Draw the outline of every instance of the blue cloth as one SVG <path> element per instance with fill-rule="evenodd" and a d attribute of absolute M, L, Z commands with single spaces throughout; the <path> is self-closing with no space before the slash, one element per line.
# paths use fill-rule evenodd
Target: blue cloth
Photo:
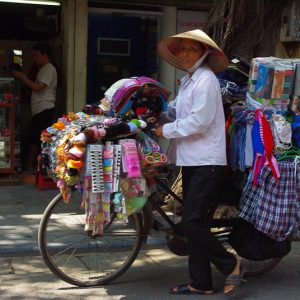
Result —
<path fill-rule="evenodd" d="M 246 110 L 243 110 L 236 113 L 235 112 L 234 119 L 234 130 L 230 146 L 230 166 L 232 170 L 236 170 L 238 169 L 242 171 L 245 171 L 245 157 L 246 135 L 246 131 L 247 121 L 246 123 L 247 114 Z"/>
<path fill-rule="evenodd" d="M 254 157 L 257 153 L 264 154 L 264 147 L 263 143 L 261 139 L 260 132 L 260 128 L 259 121 L 257 120 L 255 120 L 252 131 L 252 139 L 253 149 Z"/>

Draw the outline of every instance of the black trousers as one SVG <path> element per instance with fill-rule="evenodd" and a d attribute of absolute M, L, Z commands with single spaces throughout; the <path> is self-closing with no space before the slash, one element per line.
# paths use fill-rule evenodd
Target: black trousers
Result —
<path fill-rule="evenodd" d="M 182 221 L 183 229 L 188 241 L 189 249 L 189 258 L 188 262 L 191 285 L 195 288 L 201 290 L 212 290 L 213 288 L 210 263 L 212 262 L 220 272 L 226 275 L 230 274 L 233 270 L 237 262 L 235 256 L 226 251 L 222 244 L 210 233 L 210 225 L 211 221 L 210 212 L 212 205 L 216 203 L 224 175 L 224 166 L 211 166 L 182 167 L 183 193 L 183 197 L 184 203 L 183 208 Z"/>
<path fill-rule="evenodd" d="M 37 114 L 32 117 L 31 126 L 30 133 L 31 131 L 30 143 L 39 146 L 41 145 L 41 139 L 40 141 L 41 136 L 41 132 L 54 123 L 54 118 L 55 108 L 50 108 L 52 109 L 47 109 Z"/>

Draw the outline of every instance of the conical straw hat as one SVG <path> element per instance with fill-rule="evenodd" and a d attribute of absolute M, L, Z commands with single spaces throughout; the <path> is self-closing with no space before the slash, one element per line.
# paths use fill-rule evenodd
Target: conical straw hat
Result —
<path fill-rule="evenodd" d="M 182 39 L 189 39 L 197 41 L 203 44 L 208 46 L 211 51 L 207 58 L 205 63 L 210 67 L 213 72 L 218 73 L 224 70 L 228 65 L 228 60 L 225 54 L 209 36 L 200 29 L 194 30 L 182 33 L 169 37 L 164 38 L 159 42 L 158 46 L 158 50 L 160 54 L 168 63 L 181 70 L 185 70 L 182 66 L 179 59 L 176 55 L 180 49 L 179 40 Z"/>

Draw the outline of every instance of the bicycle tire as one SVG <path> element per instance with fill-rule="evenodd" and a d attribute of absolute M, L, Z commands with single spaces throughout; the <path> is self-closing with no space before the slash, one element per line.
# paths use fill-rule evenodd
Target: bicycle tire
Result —
<path fill-rule="evenodd" d="M 128 233 L 133 235 L 127 235 L 127 231 L 122 231 L 117 235 L 121 227 L 118 223 L 111 222 L 107 230 L 104 227 L 104 232 L 102 237 L 92 238 L 84 232 L 84 210 L 79 213 L 80 203 L 71 199 L 70 203 L 64 203 L 61 194 L 58 194 L 48 205 L 41 219 L 38 234 L 38 239 L 39 247 L 42 258 L 49 269 L 59 278 L 73 285 L 80 286 L 97 286 L 106 284 L 120 277 L 132 264 L 136 258 L 142 246 L 144 238 L 142 218 L 140 214 L 134 214 L 129 217 Z M 122 254 L 124 262 L 120 264 L 119 261 L 112 261 L 110 266 L 107 256 L 112 255 L 116 258 L 122 259 Z M 67 233 L 69 229 L 71 233 L 69 245 L 67 242 Z M 100 270 L 99 266 L 98 255 L 101 263 L 106 270 Z M 112 238 L 111 242 L 109 241 L 105 244 L 105 238 L 109 238 L 109 233 Z M 106 249 L 106 245 L 115 247 L 114 249 Z M 125 237 L 126 241 L 120 241 L 121 237 Z M 118 249 L 124 252 L 117 253 Z M 132 240 L 132 245 L 127 244 Z M 120 238 L 116 243 L 116 237 Z M 63 228 L 67 232 L 62 232 Z M 128 254 L 125 253 L 128 248 Z M 114 263 L 116 266 L 114 270 Z M 107 272 L 112 269 L 110 273 Z"/>
<path fill-rule="evenodd" d="M 261 275 L 271 270 L 281 261 L 283 257 L 267 259 L 266 260 L 258 261 L 250 260 L 239 256 L 241 264 L 245 266 L 246 271 L 245 273 L 245 277 L 247 277 Z M 215 210 L 213 214 L 214 218 L 229 218 L 236 217 L 238 216 L 237 211 L 233 206 L 223 205 L 219 205 Z M 226 250 L 237 255 L 235 251 L 229 244 L 225 243 Z M 228 229 L 228 234 L 230 230 L 231 229 Z"/>

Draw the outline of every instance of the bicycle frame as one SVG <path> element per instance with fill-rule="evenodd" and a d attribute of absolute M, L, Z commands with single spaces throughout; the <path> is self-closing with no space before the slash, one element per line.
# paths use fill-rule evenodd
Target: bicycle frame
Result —
<path fill-rule="evenodd" d="M 152 194 L 148 199 L 148 201 L 152 207 L 151 211 L 149 211 L 149 206 L 146 211 L 147 212 L 143 211 L 145 215 L 144 217 L 145 221 L 148 225 L 153 223 L 153 210 L 156 210 L 162 217 L 171 227 L 175 232 L 179 231 L 177 225 L 172 220 L 161 207 L 160 203 L 155 199 L 155 194 Z M 238 218 L 224 218 L 222 219 L 212 219 L 211 228 L 226 228 L 231 227 L 234 225 Z M 173 192 L 163 180 L 157 177 L 154 177 L 156 183 L 161 189 L 165 191 L 169 194 L 177 201 L 182 205 L 184 201 L 180 197 Z M 214 235 L 221 235 L 219 234 L 229 233 L 230 230 L 227 229 L 220 231 Z M 145 232 L 148 232 L 152 227 L 145 228 Z"/>
<path fill-rule="evenodd" d="M 155 199 L 153 195 L 151 195 L 148 199 L 154 209 L 159 212 L 159 213 L 167 223 L 171 226 L 174 231 L 177 231 L 176 228 L 175 224 L 171 219 L 165 212 L 161 207 L 160 204 L 155 201 Z M 162 189 L 167 192 L 177 201 L 181 204 L 183 203 L 182 199 L 175 194 L 163 181 L 157 177 L 154 177 L 156 184 Z"/>

